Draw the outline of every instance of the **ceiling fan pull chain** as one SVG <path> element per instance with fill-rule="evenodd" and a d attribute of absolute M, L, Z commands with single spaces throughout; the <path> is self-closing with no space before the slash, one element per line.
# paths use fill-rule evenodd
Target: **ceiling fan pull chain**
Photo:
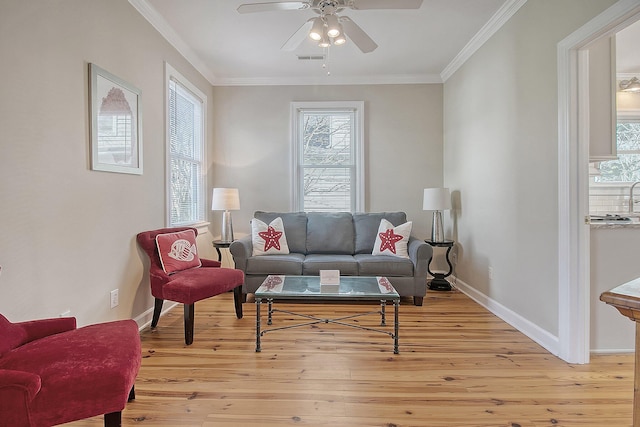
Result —
<path fill-rule="evenodd" d="M 331 75 L 329 63 L 330 59 L 329 55 L 330 51 L 330 49 L 329 47 L 325 47 L 327 48 L 324 48 L 324 52 L 325 62 L 324 62 L 322 67 L 327 70 L 327 76 L 329 76 Z"/>

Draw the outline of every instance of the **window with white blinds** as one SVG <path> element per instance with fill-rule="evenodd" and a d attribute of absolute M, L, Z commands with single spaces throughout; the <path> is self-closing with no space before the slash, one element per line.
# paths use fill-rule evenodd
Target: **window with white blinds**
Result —
<path fill-rule="evenodd" d="M 355 212 L 362 211 L 364 207 L 364 164 L 363 119 L 364 103 L 357 102 L 295 102 L 291 104 L 293 169 L 292 192 L 293 210 L 299 211 L 332 212 Z"/>
<path fill-rule="evenodd" d="M 167 158 L 168 226 L 194 225 L 205 221 L 205 181 L 204 177 L 205 165 L 205 153 L 204 146 L 205 136 L 206 96 L 166 63 L 166 75 L 168 91 L 167 102 Z"/>

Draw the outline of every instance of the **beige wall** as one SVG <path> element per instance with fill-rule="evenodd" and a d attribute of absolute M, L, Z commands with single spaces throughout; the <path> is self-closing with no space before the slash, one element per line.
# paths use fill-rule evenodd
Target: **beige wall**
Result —
<path fill-rule="evenodd" d="M 0 160 L 0 267 L 0 312 L 13 321 L 54 316 L 70 309 L 80 324 L 139 316 L 152 306 L 148 285 L 144 280 L 141 256 L 135 243 L 135 233 L 165 225 L 164 60 L 168 62 L 211 97 L 210 84 L 172 48 L 126 0 L 3 0 L 0 5 Z M 144 172 L 142 176 L 91 171 L 89 167 L 88 63 L 94 63 L 142 90 Z M 119 288 L 120 304 L 115 310 L 109 307 L 109 291 Z M 208 249 L 209 239 L 200 243 Z"/>
<path fill-rule="evenodd" d="M 557 133 L 558 113 L 556 53 L 557 43 L 612 4 L 614 0 L 530 0 L 468 61 L 444 85 L 445 156 L 445 184 L 455 191 L 459 201 L 455 214 L 457 227 L 454 231 L 460 244 L 457 269 L 458 277 L 477 291 L 554 336 L 558 335 L 558 210 Z M 489 279 L 488 268 L 493 268 L 493 279 Z"/>
<path fill-rule="evenodd" d="M 367 211 L 403 210 L 414 223 L 414 234 L 425 238 L 430 231 L 430 217 L 422 209 L 422 190 L 426 187 L 442 185 L 442 84 L 437 84 L 419 85 L 292 86 L 250 87 L 215 87 L 212 108 L 214 112 L 214 139 L 212 181 L 227 186 L 236 186 L 240 189 L 241 211 L 233 213 L 235 234 L 249 233 L 249 222 L 255 210 L 289 211 L 290 207 L 290 103 L 294 101 L 326 101 L 331 100 L 365 101 L 365 137 L 366 189 L 365 206 Z M 220 222 L 216 216 L 213 229 L 218 231 Z"/>

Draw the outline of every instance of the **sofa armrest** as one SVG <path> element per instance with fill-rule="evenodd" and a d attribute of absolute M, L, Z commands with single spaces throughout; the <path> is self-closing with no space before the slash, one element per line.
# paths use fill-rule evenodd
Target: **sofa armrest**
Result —
<path fill-rule="evenodd" d="M 42 319 L 16 323 L 15 325 L 20 327 L 26 335 L 22 343 L 23 344 L 42 338 L 52 335 L 76 329 L 76 319 L 73 317 L 65 317 L 59 318 Z"/>
<path fill-rule="evenodd" d="M 39 376 L 30 372 L 0 369 L 0 419 L 3 425 L 18 427 L 26 427 L 31 426 L 29 418 L 29 407 L 32 401 L 41 389 L 41 380 Z"/>
<path fill-rule="evenodd" d="M 246 269 L 246 262 L 248 258 L 252 256 L 252 252 L 253 250 L 251 236 L 245 236 L 235 241 L 230 245 L 229 249 L 233 257 L 236 268 L 245 271 Z"/>
<path fill-rule="evenodd" d="M 429 260 L 431 259 L 433 252 L 432 247 L 423 240 L 410 236 L 408 243 L 408 253 L 410 258 L 414 265 L 414 276 L 426 277 Z"/>
<path fill-rule="evenodd" d="M 200 259 L 202 267 L 221 267 L 221 262 L 202 258 Z"/>

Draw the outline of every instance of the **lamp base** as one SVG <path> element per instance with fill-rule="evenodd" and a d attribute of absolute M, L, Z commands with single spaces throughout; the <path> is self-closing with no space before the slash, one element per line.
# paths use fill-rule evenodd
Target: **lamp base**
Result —
<path fill-rule="evenodd" d="M 223 212 L 222 224 L 221 235 L 221 239 L 220 239 L 222 243 L 230 243 L 234 240 L 232 224 L 231 215 L 230 211 L 227 210 Z"/>
<path fill-rule="evenodd" d="M 438 243 L 442 243 L 444 240 L 444 233 L 442 217 L 442 211 L 433 211 L 431 242 L 432 241 Z"/>
<path fill-rule="evenodd" d="M 435 273 L 433 278 L 428 284 L 428 289 L 436 291 L 451 291 L 452 289 L 451 285 L 444 277 L 446 276 L 443 274 Z"/>

